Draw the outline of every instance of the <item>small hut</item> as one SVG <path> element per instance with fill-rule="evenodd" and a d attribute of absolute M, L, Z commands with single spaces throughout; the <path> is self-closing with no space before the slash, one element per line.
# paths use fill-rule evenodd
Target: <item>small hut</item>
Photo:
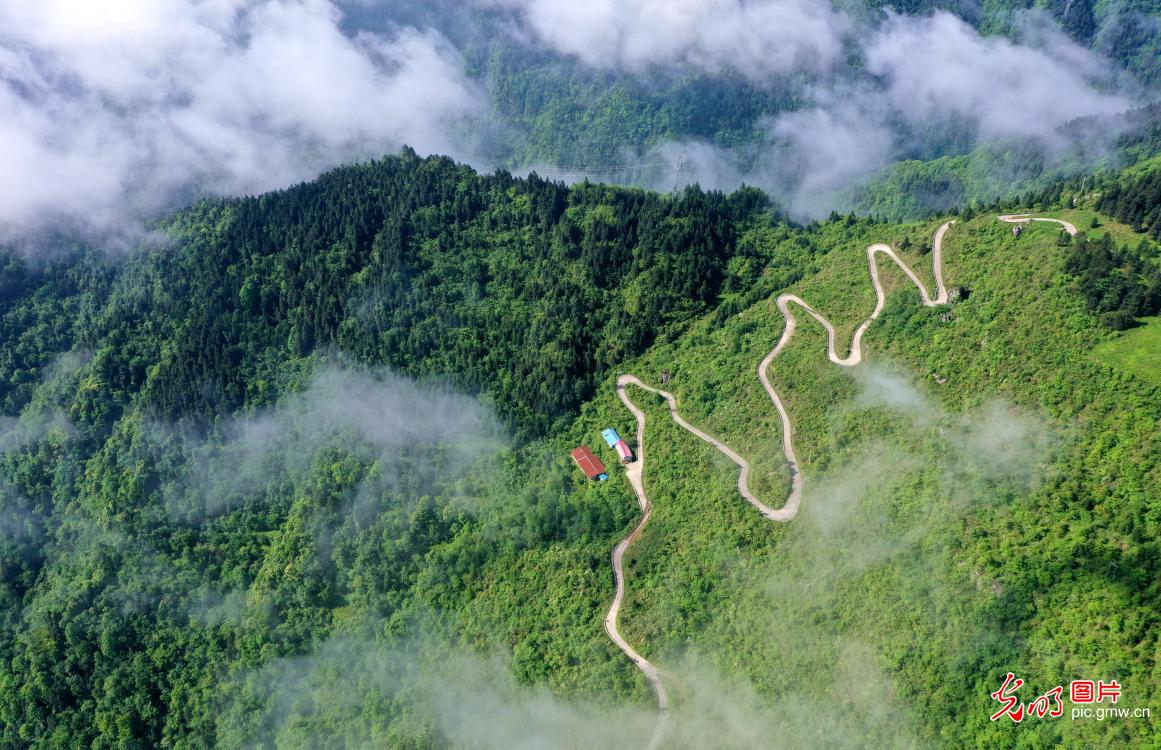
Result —
<path fill-rule="evenodd" d="M 588 479 L 595 481 L 604 481 L 608 479 L 605 467 L 601 461 L 596 457 L 588 446 L 580 446 L 571 451 L 571 457 L 578 466 L 585 474 Z"/>

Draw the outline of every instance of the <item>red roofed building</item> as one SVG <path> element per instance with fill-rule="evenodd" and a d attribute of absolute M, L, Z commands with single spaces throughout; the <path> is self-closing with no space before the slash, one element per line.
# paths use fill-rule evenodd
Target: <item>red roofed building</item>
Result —
<path fill-rule="evenodd" d="M 571 453 L 573 460 L 582 470 L 588 479 L 603 481 L 608 478 L 604 465 L 592 452 L 588 446 L 581 446 L 574 449 Z"/>

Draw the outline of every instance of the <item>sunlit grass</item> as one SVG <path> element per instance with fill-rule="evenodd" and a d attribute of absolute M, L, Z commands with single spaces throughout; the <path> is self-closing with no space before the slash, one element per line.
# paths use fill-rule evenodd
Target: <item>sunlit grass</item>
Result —
<path fill-rule="evenodd" d="M 1142 318 L 1142 326 L 1126 331 L 1116 338 L 1098 345 L 1093 353 L 1098 360 L 1115 368 L 1138 377 L 1147 382 L 1161 386 L 1161 317 Z"/>

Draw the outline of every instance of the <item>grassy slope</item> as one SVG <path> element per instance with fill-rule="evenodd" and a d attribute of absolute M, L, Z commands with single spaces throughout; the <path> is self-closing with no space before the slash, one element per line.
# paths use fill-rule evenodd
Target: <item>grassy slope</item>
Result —
<path fill-rule="evenodd" d="M 1101 344 L 1094 349 L 1094 355 L 1102 362 L 1139 378 L 1143 381 L 1161 387 L 1161 318 L 1155 317 L 1142 320 L 1142 326 L 1124 332 L 1116 338 Z"/>
<path fill-rule="evenodd" d="M 1101 214 L 1090 208 L 1077 208 L 1045 212 L 1041 215 L 1064 219 L 1071 222 L 1081 231 L 1093 239 L 1101 239 L 1107 234 L 1111 235 L 1114 242 L 1119 246 L 1126 246 L 1135 249 L 1144 238 L 1140 233 L 1136 232 L 1129 226 Z M 1098 219 L 1098 226 L 1094 228 L 1090 225 L 1094 217 Z"/>
<path fill-rule="evenodd" d="M 1073 678 L 1117 678 L 1124 686 L 1122 705 L 1147 706 L 1155 699 L 1156 597 L 1150 571 L 1157 557 L 1158 503 L 1157 429 L 1161 400 L 1157 391 L 1102 366 L 1089 355 L 1101 336 L 1064 273 L 1053 227 L 1036 226 L 1020 240 L 987 216 L 953 229 L 944 259 L 948 284 L 972 289 L 950 324 L 922 306 L 908 284 L 865 340 L 870 363 L 902 373 L 933 417 L 861 402 L 856 379 L 825 361 L 822 331 L 806 322 L 772 372 L 795 420 L 799 452 L 808 482 L 803 514 L 788 527 L 765 522 L 735 495 L 733 465 L 671 423 L 656 403 L 638 392 L 639 403 L 650 404 L 648 487 L 657 506 L 656 518 L 630 556 L 625 635 L 679 675 L 697 669 L 745 676 L 770 712 L 747 720 L 805 742 L 817 735 L 818 709 L 825 706 L 829 742 L 853 739 L 901 746 L 942 740 L 949 746 L 983 743 L 1145 744 L 1156 728 L 1148 721 L 1096 722 L 1034 720 L 1019 727 L 988 723 L 992 692 L 1010 668 L 1025 678 L 1024 701 Z M 744 451 L 756 467 L 755 489 L 778 505 L 787 485 L 774 413 L 753 372 L 782 331 L 772 297 L 715 326 L 710 317 L 674 343 L 661 345 L 625 369 L 650 380 L 667 368 L 687 416 Z M 863 253 L 867 242 L 927 236 L 935 224 L 895 226 L 823 226 L 820 243 L 834 248 L 818 262 L 820 272 L 792 288 L 829 315 L 845 338 L 874 305 Z M 677 691 L 688 702 L 675 718 L 694 737 L 696 680 Z M 617 408 L 611 383 L 593 408 L 614 415 Z M 903 274 L 885 268 L 884 277 L 903 287 Z M 909 257 L 929 280 L 929 260 Z M 927 376 L 934 372 L 949 379 L 943 387 Z"/>

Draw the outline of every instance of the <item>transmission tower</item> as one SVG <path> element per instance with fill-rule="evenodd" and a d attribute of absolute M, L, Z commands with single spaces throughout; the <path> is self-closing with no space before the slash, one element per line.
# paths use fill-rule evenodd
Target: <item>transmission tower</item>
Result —
<path fill-rule="evenodd" d="M 679 156 L 676 168 L 674 185 L 672 191 L 673 195 L 677 195 L 684 173 L 687 155 L 685 151 L 682 151 Z"/>

